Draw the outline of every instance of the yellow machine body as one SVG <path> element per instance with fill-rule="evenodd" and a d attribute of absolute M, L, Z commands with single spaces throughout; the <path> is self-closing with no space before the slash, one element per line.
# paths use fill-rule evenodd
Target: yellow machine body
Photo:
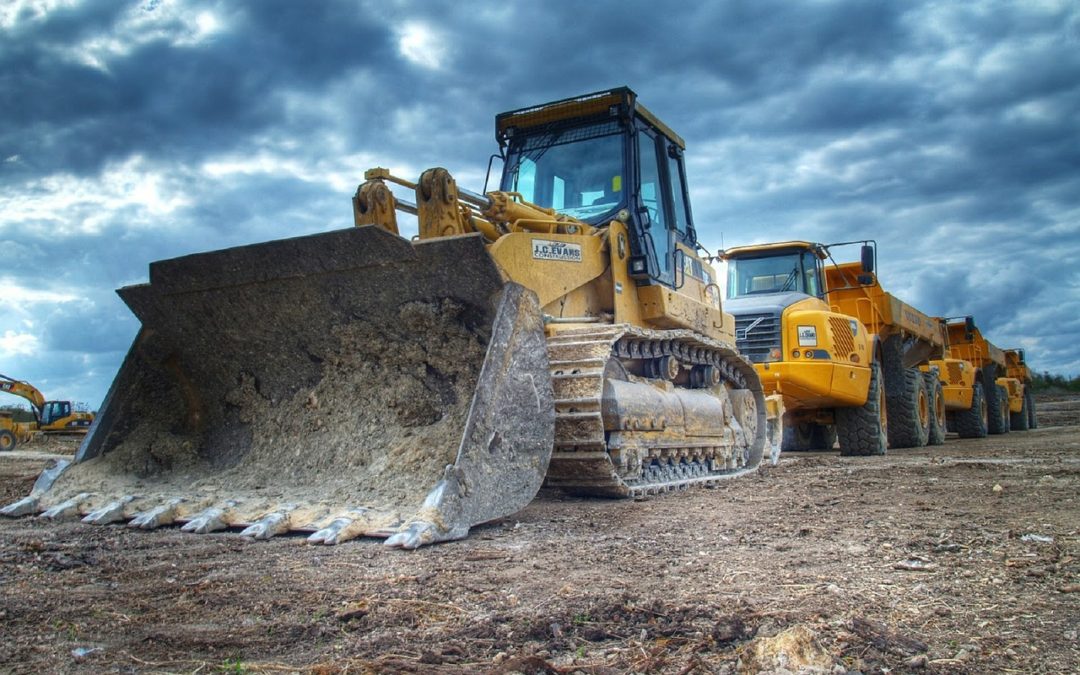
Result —
<path fill-rule="evenodd" d="M 950 411 L 970 409 L 972 404 L 973 386 L 977 376 L 977 372 L 970 362 L 960 359 L 947 358 L 931 360 L 926 366 L 921 367 L 926 372 L 932 367 L 937 369 L 939 378 L 943 386 L 944 400 L 946 409 Z"/>
<path fill-rule="evenodd" d="M 873 353 L 872 337 L 860 323 L 852 324 L 852 318 L 835 311 L 817 298 L 806 298 L 786 308 L 782 316 L 782 339 L 778 359 L 754 364 L 767 392 L 783 394 L 786 411 L 796 415 L 803 411 L 840 406 L 859 406 L 866 402 L 870 376 L 869 364 Z"/>

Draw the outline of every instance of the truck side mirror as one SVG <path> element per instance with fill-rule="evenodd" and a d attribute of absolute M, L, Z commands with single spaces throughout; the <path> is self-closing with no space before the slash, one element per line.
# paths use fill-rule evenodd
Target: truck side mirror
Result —
<path fill-rule="evenodd" d="M 974 337 L 975 329 L 976 329 L 974 320 L 972 316 L 966 316 L 965 319 L 965 325 L 966 339 L 971 341 Z"/>
<path fill-rule="evenodd" d="M 874 272 L 874 251 L 873 247 L 865 243 L 861 248 L 861 269 L 864 274 L 870 274 Z"/>

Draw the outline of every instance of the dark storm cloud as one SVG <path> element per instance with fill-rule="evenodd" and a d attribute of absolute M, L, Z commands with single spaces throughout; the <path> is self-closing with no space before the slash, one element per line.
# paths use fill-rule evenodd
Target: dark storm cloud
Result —
<path fill-rule="evenodd" d="M 243 9 L 228 2 L 217 6 L 229 20 L 229 29 L 203 43 L 177 46 L 164 34 L 123 54 L 103 56 L 104 70 L 74 60 L 71 50 L 83 40 L 108 36 L 119 18 L 119 2 L 106 12 L 101 3 L 88 3 L 50 14 L 44 21 L 11 35 L 0 49 L 0 101 L 6 112 L 0 127 L 0 148 L 7 156 L 19 154 L 33 171 L 45 173 L 61 169 L 78 173 L 94 173 L 106 162 L 138 152 L 148 156 L 196 156 L 210 148 L 219 150 L 241 143 L 248 135 L 268 130 L 286 121 L 280 94 L 289 91 L 317 91 L 349 67 L 369 67 L 388 54 L 387 32 L 366 13 L 344 3 L 263 2 Z M 144 12 L 157 12 L 151 4 Z"/>

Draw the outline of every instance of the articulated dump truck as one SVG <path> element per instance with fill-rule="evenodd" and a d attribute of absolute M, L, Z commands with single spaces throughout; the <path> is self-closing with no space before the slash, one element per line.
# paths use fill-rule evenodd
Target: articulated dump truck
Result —
<path fill-rule="evenodd" d="M 1025 362 L 1023 350 L 1002 350 L 985 339 L 971 316 L 957 319 L 938 319 L 946 332 L 948 345 L 943 358 L 930 363 L 937 370 L 944 386 L 944 394 L 949 430 L 957 432 L 962 438 L 979 438 L 991 434 L 1000 434 L 1015 430 L 1026 430 L 1035 426 L 1034 402 L 1028 387 L 1032 376 Z"/>
<path fill-rule="evenodd" d="M 753 361 L 767 394 L 782 394 L 784 408 L 783 449 L 788 450 L 830 449 L 838 440 L 841 455 L 884 455 L 887 447 L 914 447 L 944 442 L 946 419 L 940 385 L 933 374 L 923 374 L 919 367 L 943 355 L 945 338 L 938 322 L 883 290 L 875 276 L 876 247 L 869 241 L 827 245 L 796 241 L 732 248 L 722 254 L 728 264 L 727 308 L 736 318 L 736 339 L 739 350 Z M 839 264 L 831 260 L 830 248 L 861 243 L 860 261 Z"/>
<path fill-rule="evenodd" d="M 472 526 L 512 514 L 530 502 L 543 484 L 586 496 L 633 497 L 717 482 L 755 470 L 765 453 L 778 453 L 778 432 L 770 443 L 768 416 L 779 416 L 779 398 L 766 400 L 757 372 L 734 348 L 734 319 L 723 311 L 714 271 L 701 256 L 687 193 L 682 139 L 621 88 L 500 114 L 495 123 L 504 165 L 500 190 L 480 194 L 459 188 L 445 168 L 428 169 L 415 182 L 372 168 L 353 199 L 354 228 L 154 262 L 147 283 L 118 291 L 143 324 L 74 463 L 44 472 L 29 496 L 3 509 L 8 516 L 30 514 L 149 528 L 175 523 L 194 533 L 235 528 L 256 539 L 298 530 L 315 543 L 332 544 L 360 536 L 386 537 L 386 545 L 408 548 L 465 537 Z M 416 214 L 419 234 L 411 241 L 399 235 L 397 211 Z M 415 203 L 395 196 L 391 184 L 414 191 Z"/>
<path fill-rule="evenodd" d="M 1032 375 L 1030 368 L 1026 365 L 1026 357 L 1024 349 L 1004 349 L 1006 364 L 1005 376 L 996 381 L 1006 387 L 1008 393 L 1010 430 L 1023 431 L 1038 428 L 1035 403 L 1031 389 Z"/>

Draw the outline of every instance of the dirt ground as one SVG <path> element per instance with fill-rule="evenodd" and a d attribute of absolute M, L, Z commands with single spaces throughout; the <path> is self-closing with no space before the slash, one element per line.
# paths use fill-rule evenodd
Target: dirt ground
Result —
<path fill-rule="evenodd" d="M 124 527 L 0 519 L 0 672 L 216 672 L 619 673 L 850 672 L 1078 672 L 1080 660 L 1080 398 L 1048 397 L 1039 402 L 1040 429 L 979 440 L 949 439 L 945 446 L 866 458 L 842 458 L 833 453 L 788 453 L 778 465 L 712 490 L 696 490 L 635 502 L 585 500 L 544 493 L 513 518 L 476 529 L 468 540 L 407 552 L 383 549 L 378 540 L 353 541 L 336 547 L 311 547 L 299 536 L 252 543 L 234 534 L 190 535 L 171 529 L 140 533 Z M 72 453 L 74 444 L 51 441 L 0 456 L 0 503 L 25 495 L 52 452 Z"/>

